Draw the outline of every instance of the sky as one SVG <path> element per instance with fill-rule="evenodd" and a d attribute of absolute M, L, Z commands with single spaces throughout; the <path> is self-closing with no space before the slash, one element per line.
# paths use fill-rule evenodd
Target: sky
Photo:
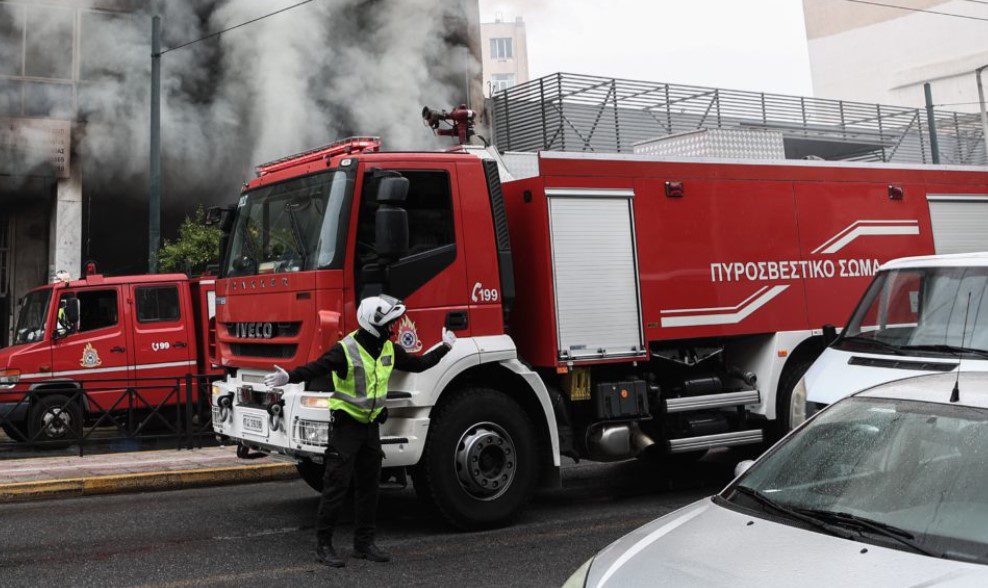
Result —
<path fill-rule="evenodd" d="M 525 21 L 528 34 L 530 74 L 534 78 L 560 71 L 650 81 L 676 83 L 812 96 L 812 89 L 801 0 L 609 0 L 605 2 L 588 0 L 480 0 L 481 18 L 484 22 L 493 21 L 498 14 L 506 21 L 521 16 Z"/>

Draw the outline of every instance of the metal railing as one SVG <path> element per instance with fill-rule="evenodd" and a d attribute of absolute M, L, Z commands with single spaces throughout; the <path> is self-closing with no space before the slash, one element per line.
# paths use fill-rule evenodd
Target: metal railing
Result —
<path fill-rule="evenodd" d="M 782 133 L 788 158 L 801 158 L 809 155 L 835 160 L 918 163 L 931 163 L 929 131 L 925 109 L 692 86 L 637 81 L 560 73 L 517 85 L 493 96 L 489 103 L 495 145 L 503 151 L 531 151 L 546 150 L 632 153 L 636 143 L 698 129 L 730 128 L 769 129 Z M 935 112 L 941 164 L 982 165 L 988 163 L 979 115 L 939 110 Z"/>
<path fill-rule="evenodd" d="M 212 426 L 211 383 L 216 380 L 215 376 L 188 374 L 180 377 L 89 380 L 80 384 L 48 384 L 42 389 L 0 392 L 0 427 L 5 435 L 0 435 L 0 449 L 25 448 L 40 450 L 77 446 L 81 457 L 88 445 L 144 440 L 173 441 L 177 449 L 201 447 L 203 439 L 214 436 Z"/>

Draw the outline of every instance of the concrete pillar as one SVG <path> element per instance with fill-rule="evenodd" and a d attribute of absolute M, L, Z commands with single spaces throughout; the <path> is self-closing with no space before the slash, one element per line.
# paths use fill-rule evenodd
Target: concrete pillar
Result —
<path fill-rule="evenodd" d="M 74 158 L 71 164 L 69 177 L 57 181 L 56 194 L 51 213 L 49 237 L 49 280 L 56 271 L 66 270 L 74 280 L 81 277 L 82 205 L 82 175 L 78 158 Z"/>

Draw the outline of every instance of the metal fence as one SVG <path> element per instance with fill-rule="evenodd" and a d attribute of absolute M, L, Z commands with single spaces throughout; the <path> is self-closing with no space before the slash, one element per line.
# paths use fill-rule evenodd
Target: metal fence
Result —
<path fill-rule="evenodd" d="M 0 449 L 27 448 L 40 450 L 77 446 L 81 457 L 87 446 L 125 441 L 151 440 L 174 441 L 176 449 L 201 447 L 203 439 L 214 436 L 212 427 L 211 386 L 216 377 L 189 374 L 181 377 L 163 378 L 88 380 L 80 386 L 70 385 L 17 392 L 4 392 L 1 396 L 7 399 L 0 405 L 0 426 L 6 437 L 0 436 Z"/>
<path fill-rule="evenodd" d="M 682 85 L 646 82 L 561 73 L 533 80 L 502 91 L 489 101 L 495 145 L 503 151 L 562 150 L 631 153 L 636 143 L 696 129 L 727 128 L 769 129 L 782 133 L 788 158 L 796 159 L 811 156 L 837 160 L 932 163 L 926 110 L 922 109 Z M 941 163 L 965 165 L 988 164 L 979 115 L 939 110 L 935 114 Z"/>

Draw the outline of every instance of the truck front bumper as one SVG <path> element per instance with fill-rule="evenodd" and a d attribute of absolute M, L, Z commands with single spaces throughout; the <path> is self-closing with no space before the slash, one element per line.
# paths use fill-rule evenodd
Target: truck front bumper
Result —
<path fill-rule="evenodd" d="M 283 409 L 280 415 L 273 414 L 266 406 L 240 403 L 238 391 L 248 385 L 256 397 L 271 390 L 259 382 L 264 373 L 240 369 L 237 375 L 213 384 L 213 428 L 216 433 L 227 437 L 247 447 L 269 453 L 281 454 L 295 458 L 321 460 L 330 442 L 329 409 L 302 406 L 302 396 L 318 396 L 320 392 L 306 391 L 302 384 L 290 384 L 280 387 Z M 417 415 L 426 411 L 407 410 L 407 398 L 400 401 L 387 401 L 389 412 L 398 413 L 381 427 L 381 438 L 384 455 L 383 467 L 401 467 L 415 465 L 421 456 L 429 423 L 428 417 Z M 218 400 L 232 395 L 232 403 L 225 407 L 219 405 Z"/>

